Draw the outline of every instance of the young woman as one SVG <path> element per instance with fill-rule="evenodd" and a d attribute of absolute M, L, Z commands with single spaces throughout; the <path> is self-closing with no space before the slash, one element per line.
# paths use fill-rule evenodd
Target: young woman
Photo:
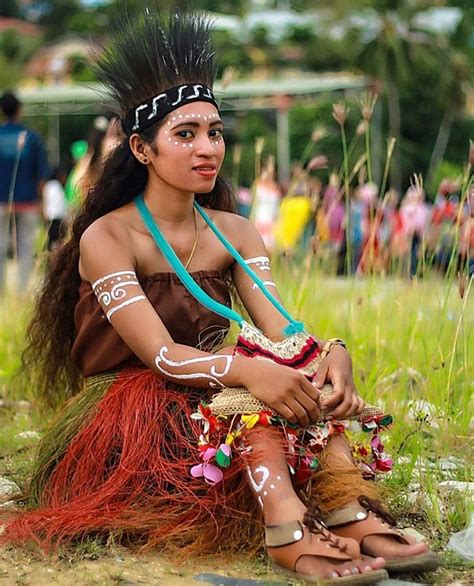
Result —
<path fill-rule="evenodd" d="M 110 155 L 73 228 L 71 240 L 60 249 L 44 283 L 30 330 L 25 362 L 36 371 L 38 389 L 51 405 L 67 400 L 41 443 L 30 491 L 30 510 L 9 522 L 2 539 L 19 543 L 32 539 L 46 549 L 89 535 L 114 535 L 138 547 L 180 548 L 181 553 L 256 551 L 261 545 L 264 524 L 267 552 L 278 568 L 310 581 L 327 580 L 336 583 L 373 583 L 386 576 L 384 557 L 405 565 L 426 558 L 426 547 L 403 537 L 387 523 L 388 516 L 369 497 L 359 503 L 356 496 L 372 494 L 355 465 L 341 428 L 334 424 L 321 471 L 312 476 L 312 494 L 321 508 L 307 507 L 296 493 L 278 429 L 257 424 L 246 436 L 246 453 L 225 471 L 223 481 L 208 487 L 196 471 L 192 478 L 189 473 L 196 461 L 196 421 L 191 416 L 201 402 L 223 387 L 244 387 L 297 428 L 319 420 L 323 408 L 328 422 L 357 415 L 365 406 L 354 387 L 350 356 L 341 344 L 333 342 L 312 383 L 301 371 L 269 361 L 249 358 L 220 346 L 230 323 L 192 297 L 168 262 L 170 254 L 157 247 L 158 236 L 168 243 L 196 284 L 221 307 L 229 309 L 231 283 L 255 325 L 269 338 L 282 341 L 288 321 L 244 270 L 253 264 L 278 300 L 264 243 L 250 222 L 234 214 L 231 192 L 219 175 L 225 152 L 222 121 L 212 89 L 214 66 L 207 21 L 195 15 L 173 15 L 167 20 L 148 12 L 144 18 L 123 23 L 99 64 L 99 73 L 120 106 L 125 137 Z M 244 268 L 217 239 L 213 226 L 245 259 Z M 320 401 L 320 391 L 326 379 L 332 381 L 335 391 L 329 401 Z M 322 524 L 323 507 L 334 532 Z M 209 215 L 202 215 L 194 201 L 200 202 Z"/>

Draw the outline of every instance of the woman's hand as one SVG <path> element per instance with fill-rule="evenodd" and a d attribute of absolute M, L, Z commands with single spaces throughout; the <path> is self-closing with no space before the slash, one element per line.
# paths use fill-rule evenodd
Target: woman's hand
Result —
<path fill-rule="evenodd" d="M 290 422 L 304 427 L 318 420 L 320 416 L 318 405 L 319 392 L 311 382 L 300 372 L 285 366 L 276 364 L 271 361 L 252 359 L 247 361 L 242 384 L 257 398 L 279 413 Z"/>
<path fill-rule="evenodd" d="M 352 361 L 350 356 L 346 349 L 338 345 L 334 345 L 331 349 L 327 357 L 322 360 L 319 367 L 313 382 L 316 388 L 320 390 L 326 382 L 331 382 L 334 388 L 334 392 L 332 396 L 320 404 L 320 408 L 328 409 L 324 419 L 344 419 L 359 414 L 363 409 L 365 404 L 362 398 L 358 394 L 354 383 L 352 369 Z"/>

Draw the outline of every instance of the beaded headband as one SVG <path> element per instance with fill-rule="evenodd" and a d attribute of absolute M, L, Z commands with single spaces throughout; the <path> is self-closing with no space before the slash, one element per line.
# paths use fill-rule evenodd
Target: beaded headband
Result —
<path fill-rule="evenodd" d="M 200 84 L 185 84 L 170 88 L 132 109 L 122 120 L 122 127 L 127 136 L 131 136 L 134 133 L 139 133 L 165 117 L 174 110 L 188 103 L 199 101 L 205 101 L 210 103 L 218 108 L 218 104 L 211 90 L 207 86 Z"/>

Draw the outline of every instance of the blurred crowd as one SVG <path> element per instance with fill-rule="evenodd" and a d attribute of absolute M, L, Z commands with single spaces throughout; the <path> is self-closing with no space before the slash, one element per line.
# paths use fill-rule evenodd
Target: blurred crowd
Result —
<path fill-rule="evenodd" d="M 26 293 L 39 249 L 54 250 L 65 236 L 67 228 L 88 191 L 89 187 L 94 183 L 103 160 L 121 137 L 117 118 L 110 116 L 99 116 L 95 118 L 87 137 L 72 143 L 70 150 L 72 165 L 52 167 L 48 164 L 46 150 L 41 136 L 23 124 L 21 118 L 21 103 L 13 93 L 5 92 L 0 99 L 0 107 L 4 119 L 0 125 L 0 293 L 6 286 L 6 259 L 11 258 L 17 260 L 16 290 Z M 43 233 L 45 237 L 38 241 L 38 235 Z M 42 223 L 45 231 L 39 230 Z"/>
<path fill-rule="evenodd" d="M 251 189 L 239 188 L 239 211 L 255 223 L 267 246 L 273 253 L 296 259 L 311 251 L 338 274 L 363 274 L 372 273 L 422 276 L 429 267 L 441 272 L 466 270 L 470 276 L 474 273 L 474 189 L 471 185 L 468 195 L 462 198 L 460 181 L 447 179 L 441 180 L 432 203 L 428 201 L 420 179 L 414 176 L 414 182 L 403 195 L 389 188 L 383 195 L 376 183 L 359 180 L 359 185 L 351 191 L 348 198 L 338 176 L 332 173 L 326 185 L 311 176 L 308 170 L 296 165 L 288 188 L 284 191 L 276 181 L 273 162 L 271 158 Z"/>
<path fill-rule="evenodd" d="M 314 254 L 324 266 L 338 274 L 400 274 L 413 277 L 424 275 L 428 266 L 442 272 L 462 270 L 474 274 L 474 188 L 463 198 L 459 182 L 447 179 L 441 181 L 433 203 L 429 203 L 419 177 L 402 196 L 392 188 L 382 195 L 378 186 L 359 175 L 359 185 L 346 197 L 338 175 L 332 173 L 326 185 L 311 175 L 311 171 L 326 167 L 325 156 L 314 157 L 306 168 L 295 164 L 289 186 L 285 190 L 276 182 L 274 157 L 270 157 L 251 188 L 238 188 L 238 211 L 254 222 L 270 252 L 290 259 L 299 260 L 309 252 Z M 21 104 L 14 94 L 5 93 L 0 100 L 4 120 L 0 127 L 0 292 L 5 283 L 6 258 L 13 257 L 18 260 L 17 291 L 26 291 L 38 248 L 53 250 L 65 235 L 69 224 L 95 181 L 103 160 L 121 138 L 120 121 L 112 116 L 96 116 L 87 139 L 74 141 L 70 148 L 73 167 L 51 169 L 47 163 L 46 151 L 41 137 L 21 123 Z M 45 227 L 45 242 L 38 243 L 36 235 L 42 221 Z"/>

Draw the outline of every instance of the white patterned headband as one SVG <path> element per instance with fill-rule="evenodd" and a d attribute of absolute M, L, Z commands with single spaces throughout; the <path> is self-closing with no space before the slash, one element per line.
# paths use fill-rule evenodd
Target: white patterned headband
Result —
<path fill-rule="evenodd" d="M 188 103 L 199 101 L 205 101 L 215 105 L 218 109 L 218 104 L 211 90 L 207 86 L 200 84 L 185 84 L 170 88 L 132 109 L 122 120 L 122 127 L 127 136 L 141 132 L 166 116 L 174 110 Z"/>

